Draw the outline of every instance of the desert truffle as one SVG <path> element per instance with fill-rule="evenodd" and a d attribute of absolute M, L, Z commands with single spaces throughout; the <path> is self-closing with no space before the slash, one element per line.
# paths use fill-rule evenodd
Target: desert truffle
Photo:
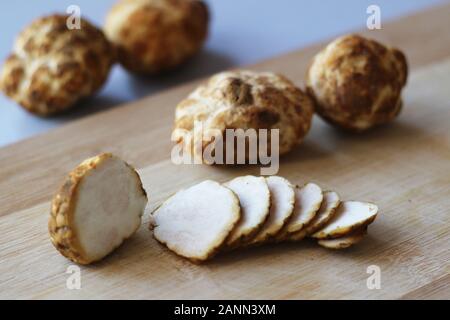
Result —
<path fill-rule="evenodd" d="M 315 56 L 307 73 L 307 90 L 315 99 L 317 113 L 327 121 L 342 128 L 354 131 L 363 131 L 370 128 L 393 120 L 399 113 L 402 107 L 401 91 L 407 80 L 407 63 L 404 54 L 397 49 L 387 47 L 380 43 L 357 35 L 348 35 L 339 38 L 332 42 Z"/>
<path fill-rule="evenodd" d="M 340 203 L 332 219 L 321 229 L 313 234 L 312 237 L 318 239 L 325 239 L 338 238 L 349 234 L 358 229 L 365 227 L 374 221 L 378 212 L 378 208 L 375 204 L 357 201 L 345 201 Z"/>
<path fill-rule="evenodd" d="M 175 253 L 194 262 L 202 262 L 214 256 L 226 242 L 227 238 L 238 222 L 241 217 L 241 213 L 238 197 L 229 189 L 212 180 L 207 180 L 178 192 L 167 200 L 152 214 L 153 220 L 150 227 L 154 232 L 154 237 Z"/>
<path fill-rule="evenodd" d="M 313 220 L 298 232 L 291 235 L 290 240 L 297 241 L 301 240 L 307 236 L 311 235 L 324 226 L 325 226 L 336 213 L 336 211 L 340 203 L 340 199 L 338 194 L 333 191 L 327 191 L 323 193 L 323 199 L 320 208 Z"/>
<path fill-rule="evenodd" d="M 367 227 L 363 227 L 363 228 L 358 229 L 347 235 L 338 238 L 330 239 L 318 240 L 319 245 L 328 249 L 345 249 L 351 246 L 360 242 L 364 237 L 367 233 Z"/>
<path fill-rule="evenodd" d="M 175 253 L 196 263 L 206 261 L 218 253 L 243 248 L 283 241 L 299 241 L 307 237 L 315 238 L 320 246 L 331 249 L 345 249 L 361 241 L 367 233 L 368 225 L 375 220 L 378 210 L 377 206 L 370 203 L 355 201 L 341 201 L 339 195 L 332 191 L 324 191 L 317 185 L 310 182 L 301 187 L 294 187 L 288 180 L 278 176 L 260 177 L 247 175 L 235 178 L 222 184 L 209 180 L 204 181 L 176 193 L 160 205 L 152 215 L 150 226 L 155 238 Z"/>
<path fill-rule="evenodd" d="M 122 0 L 113 6 L 107 17 L 104 29 L 107 36 L 118 48 L 119 61 L 124 67 L 133 72 L 143 74 L 157 74 L 175 68 L 184 62 L 200 50 L 207 36 L 209 15 L 207 6 L 204 2 L 196 0 Z"/>
<path fill-rule="evenodd" d="M 178 104 L 175 115 L 175 128 L 172 134 L 172 140 L 187 145 L 186 139 L 192 139 L 195 133 L 194 126 L 196 122 L 201 123 L 203 136 L 195 139 L 203 142 L 203 146 L 199 148 L 193 147 L 195 156 L 202 156 L 205 149 L 213 140 L 205 139 L 205 135 L 221 132 L 225 145 L 226 129 L 268 129 L 268 150 L 271 146 L 270 138 L 271 136 L 270 129 L 279 129 L 279 154 L 285 154 L 301 143 L 310 128 L 313 114 L 313 103 L 309 97 L 284 76 L 267 72 L 257 72 L 245 70 L 237 70 L 217 74 L 195 90 L 185 99 Z M 245 158 L 249 158 L 248 152 Z"/>
<path fill-rule="evenodd" d="M 5 62 L 0 75 L 0 86 L 3 92 L 30 112 L 43 116 L 61 112 L 71 107 L 82 98 L 90 96 L 96 92 L 104 83 L 108 76 L 111 67 L 114 61 L 114 51 L 101 30 L 97 28 L 84 19 L 80 20 L 80 29 L 68 29 L 67 24 L 68 15 L 51 15 L 37 19 L 21 32 L 16 41 L 11 54 Z"/>
<path fill-rule="evenodd" d="M 126 239 L 135 233 L 141 223 L 141 217 L 147 203 L 147 196 L 142 186 L 140 178 L 135 169 L 119 158 L 109 153 L 105 153 L 86 160 L 74 169 L 68 176 L 62 186 L 53 199 L 48 227 L 52 243 L 61 254 L 73 261 L 80 264 L 88 264 L 100 260 L 110 253 Z"/>
<path fill-rule="evenodd" d="M 295 198 L 295 189 L 287 179 L 277 176 L 270 176 L 265 178 L 270 192 L 270 207 L 269 216 L 262 228 L 255 237 L 250 240 L 250 244 L 258 244 L 266 242 L 272 237 L 274 237 L 284 226 L 292 215 L 293 214 Z"/>
<path fill-rule="evenodd" d="M 238 198 L 241 210 L 241 219 L 234 229 L 227 238 L 227 245 L 231 248 L 235 247 L 256 235 L 262 227 L 269 216 L 270 200 L 270 193 L 268 185 L 264 177 L 257 177 L 248 175 L 235 178 L 225 183 L 223 185 L 234 192 Z"/>
<path fill-rule="evenodd" d="M 316 216 L 321 206 L 323 199 L 323 191 L 316 183 L 308 183 L 303 186 L 295 188 L 295 201 L 293 213 L 290 219 L 284 227 L 277 235 L 278 240 L 285 240 L 299 232 L 309 224 Z"/>

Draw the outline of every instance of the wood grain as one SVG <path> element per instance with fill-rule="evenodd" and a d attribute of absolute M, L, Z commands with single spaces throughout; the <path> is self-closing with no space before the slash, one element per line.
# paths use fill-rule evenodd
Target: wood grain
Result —
<path fill-rule="evenodd" d="M 341 133 L 315 118 L 312 131 L 303 145 L 282 160 L 280 174 L 299 184 L 306 181 L 315 181 L 325 188 L 337 190 L 344 198 L 365 200 L 377 203 L 381 211 L 378 219 L 369 231 L 369 237 L 359 245 L 346 251 L 336 252 L 323 249 L 308 240 L 298 244 L 282 244 L 225 254 L 204 265 L 199 266 L 177 257 L 153 240 L 147 228 L 148 213 L 137 234 L 101 263 L 81 268 L 82 290 L 67 290 L 65 269 L 72 263 L 58 254 L 49 241 L 46 227 L 51 195 L 67 172 L 84 158 L 103 151 L 112 151 L 137 165 L 150 197 L 148 212 L 174 191 L 206 178 L 222 181 L 241 174 L 259 174 L 258 167 L 243 167 L 175 166 L 170 161 L 170 134 L 174 107 L 198 82 L 191 83 L 122 107 L 83 119 L 43 135 L 0 150 L 0 298 L 230 298 L 272 299 L 323 298 L 450 298 L 449 268 L 450 252 L 450 90 L 450 37 L 447 5 L 387 24 L 382 31 L 369 34 L 395 44 L 407 52 L 413 70 L 405 94 L 405 109 L 396 123 L 357 136 Z M 281 71 L 298 83 L 302 83 L 306 64 L 318 45 L 255 65 L 252 69 Z M 369 290 L 366 285 L 368 265 L 378 265 L 381 270 L 381 290 Z"/>
<path fill-rule="evenodd" d="M 450 278 L 450 274 L 448 274 L 431 282 L 418 289 L 411 292 L 401 297 L 401 299 L 407 300 L 418 299 L 426 299 L 430 300 L 449 299 Z"/>
<path fill-rule="evenodd" d="M 168 159 L 170 148 L 168 140 L 172 126 L 175 105 L 183 98 L 198 84 L 198 80 L 126 105 L 122 107 L 99 113 L 72 123 L 44 134 L 4 148 L 0 149 L 0 198 L 0 215 L 29 207 L 47 199 L 60 182 L 62 176 L 83 159 L 103 151 L 112 151 L 124 157 L 140 168 L 149 164 Z M 362 33 L 394 45 L 404 50 L 407 54 L 411 70 L 443 59 L 450 54 L 450 38 L 448 13 L 450 9 L 450 3 L 433 9 L 384 24 L 382 30 L 364 31 Z M 322 43 L 260 63 L 249 68 L 259 70 L 268 70 L 283 73 L 301 86 L 303 85 L 305 70 L 312 57 L 324 44 Z"/>

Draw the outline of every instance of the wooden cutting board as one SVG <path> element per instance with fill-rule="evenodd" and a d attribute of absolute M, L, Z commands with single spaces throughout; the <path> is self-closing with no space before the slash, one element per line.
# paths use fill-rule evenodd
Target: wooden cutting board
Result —
<path fill-rule="evenodd" d="M 154 240 L 147 228 L 149 212 L 172 192 L 206 178 L 223 181 L 242 174 L 259 174 L 258 167 L 211 167 L 199 165 L 175 166 L 170 161 L 170 135 L 175 104 L 197 85 L 197 81 L 112 110 L 94 115 L 25 141 L 0 149 L 0 298 L 163 298 L 242 298 L 261 299 L 336 298 L 450 298 L 450 37 L 449 4 L 386 24 L 382 30 L 364 33 L 402 48 L 410 59 L 411 75 L 404 94 L 405 108 L 396 123 L 359 135 L 344 134 L 328 126 L 316 118 L 305 143 L 282 160 L 280 174 L 298 184 L 313 180 L 327 189 L 336 189 L 344 198 L 372 201 L 380 206 L 380 214 L 364 241 L 351 249 L 337 252 L 324 249 L 311 242 L 275 245 L 221 255 L 205 265 L 195 265 L 174 255 Z M 47 232 L 47 221 L 51 196 L 67 172 L 85 158 L 104 151 L 112 151 L 138 167 L 150 199 L 143 225 L 136 235 L 105 260 L 95 265 L 81 268 L 81 290 L 66 289 L 67 268 L 73 264 L 58 254 L 51 244 Z M 266 61 L 250 68 L 282 72 L 302 86 L 306 65 L 321 44 Z M 381 270 L 381 288 L 369 290 L 367 286 L 367 268 L 374 265 Z"/>

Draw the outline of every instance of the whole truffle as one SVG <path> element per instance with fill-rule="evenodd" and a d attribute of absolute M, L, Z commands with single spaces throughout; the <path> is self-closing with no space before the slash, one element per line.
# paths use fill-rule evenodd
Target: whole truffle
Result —
<path fill-rule="evenodd" d="M 118 57 L 121 64 L 130 71 L 142 74 L 155 74 L 170 70 L 180 65 L 200 50 L 207 36 L 208 22 L 208 8 L 202 1 L 194 0 L 121 0 L 112 8 L 107 17 L 104 29 L 107 36 L 118 48 Z"/>
<path fill-rule="evenodd" d="M 207 133 L 211 129 L 221 130 L 223 138 L 226 129 L 279 129 L 279 154 L 285 154 L 299 144 L 310 129 L 313 113 L 313 103 L 309 96 L 303 92 L 284 76 L 266 72 L 257 72 L 242 70 L 218 73 L 205 84 L 199 87 L 184 100 L 179 103 L 176 109 L 175 120 L 175 128 L 171 138 L 179 143 L 188 137 L 185 132 L 191 132 L 191 137 L 195 136 L 194 129 L 195 120 L 201 122 L 203 131 Z M 195 149 L 194 154 L 198 156 L 198 150 Z M 209 141 L 205 140 L 204 144 L 208 145 Z"/>
<path fill-rule="evenodd" d="M 332 42 L 314 57 L 307 74 L 307 90 L 315 99 L 316 112 L 327 121 L 342 128 L 354 131 L 363 131 L 370 128 L 393 120 L 399 113 L 402 107 L 401 90 L 405 86 L 407 78 L 407 63 L 404 54 L 395 48 L 389 48 L 375 41 L 364 38 L 358 35 L 348 35 L 339 38 Z"/>
<path fill-rule="evenodd" d="M 114 60 L 114 51 L 101 30 L 97 28 L 84 19 L 80 21 L 80 29 L 69 29 L 66 23 L 68 16 L 62 15 L 51 15 L 37 19 L 21 32 L 14 45 L 12 53 L 6 60 L 0 75 L 0 86 L 3 92 L 30 112 L 43 116 L 61 112 L 71 107 L 81 99 L 92 95 L 104 84 Z"/>

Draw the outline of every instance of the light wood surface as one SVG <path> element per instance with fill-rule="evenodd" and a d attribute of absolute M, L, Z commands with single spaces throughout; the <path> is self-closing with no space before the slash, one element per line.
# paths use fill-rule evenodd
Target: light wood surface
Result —
<path fill-rule="evenodd" d="M 191 83 L 122 107 L 83 119 L 45 134 L 0 150 L 0 298 L 215 298 L 284 299 L 307 298 L 450 298 L 450 89 L 450 39 L 448 15 L 450 5 L 441 7 L 387 24 L 382 30 L 368 34 L 405 50 L 410 61 L 412 71 L 405 93 L 405 108 L 395 123 L 358 136 L 341 133 L 315 118 L 312 131 L 302 146 L 281 160 L 280 174 L 297 184 L 312 180 L 327 189 L 336 189 L 343 198 L 372 201 L 380 206 L 379 217 L 369 230 L 369 236 L 362 243 L 346 251 L 328 251 L 309 241 L 296 244 L 282 244 L 224 254 L 204 265 L 199 266 L 177 257 L 153 240 L 147 228 L 148 213 L 171 193 L 206 178 L 222 181 L 241 174 L 259 174 L 258 167 L 243 167 L 175 166 L 170 161 L 170 135 L 174 107 L 198 82 Z M 47 231 L 49 201 L 65 174 L 83 159 L 102 151 L 111 151 L 138 166 L 150 198 L 144 223 L 136 235 L 101 263 L 81 268 L 82 290 L 66 289 L 67 269 L 71 262 L 60 256 L 50 243 Z M 314 46 L 255 65 L 253 69 L 282 72 L 301 85 L 307 63 L 320 46 Z M 378 265 L 381 270 L 381 289 L 369 290 L 366 285 L 369 265 Z"/>

